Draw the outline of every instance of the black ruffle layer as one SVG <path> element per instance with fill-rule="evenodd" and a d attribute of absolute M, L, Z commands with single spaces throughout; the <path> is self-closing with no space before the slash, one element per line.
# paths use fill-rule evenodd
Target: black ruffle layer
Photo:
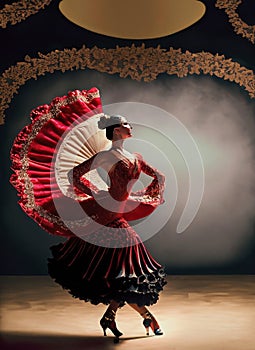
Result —
<path fill-rule="evenodd" d="M 151 257 L 142 243 L 136 246 L 125 248 L 107 248 L 95 246 L 76 237 L 73 237 L 64 243 L 51 247 L 53 258 L 48 258 L 48 271 L 51 277 L 74 297 L 96 305 L 100 303 L 107 305 L 113 300 L 120 302 L 120 307 L 127 303 L 135 303 L 141 306 L 145 305 L 148 306 L 156 303 L 159 297 L 159 293 L 163 288 L 166 283 L 164 269 Z M 134 266 L 135 273 L 130 274 L 128 269 L 122 270 L 120 275 L 120 266 L 122 258 L 127 257 L 127 251 L 129 257 L 139 255 L 139 259 L 134 259 L 135 265 L 139 260 L 139 266 Z M 140 250 L 145 254 L 151 258 L 157 265 L 152 268 L 152 265 L 141 258 Z M 139 253 L 136 252 L 139 245 Z M 130 265 L 130 258 L 126 258 L 129 262 Z"/>

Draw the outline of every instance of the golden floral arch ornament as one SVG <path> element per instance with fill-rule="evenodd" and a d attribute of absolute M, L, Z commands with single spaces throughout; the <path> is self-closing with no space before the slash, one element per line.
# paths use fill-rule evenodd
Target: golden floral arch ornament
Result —
<path fill-rule="evenodd" d="M 0 27 L 5 28 L 9 22 L 12 26 L 22 21 L 27 19 L 30 16 L 35 14 L 40 11 L 39 10 L 43 9 L 47 6 L 53 1 L 51 0 L 38 0 L 26 1 L 22 0 L 24 1 L 20 1 L 9 4 L 5 4 L 5 5 L 0 11 Z"/>
<path fill-rule="evenodd" d="M 235 32 L 245 38 L 252 42 L 254 45 L 255 41 L 255 25 L 249 25 L 242 20 L 238 14 L 237 11 L 238 6 L 242 3 L 243 0 L 216 0 L 215 6 L 220 9 L 224 9 L 229 19 L 229 21 L 233 27 Z"/>
<path fill-rule="evenodd" d="M 243 87 L 249 94 L 250 98 L 255 98 L 255 76 L 253 70 L 245 68 L 230 58 L 226 59 L 224 55 L 213 54 L 209 52 L 203 52 L 194 53 L 187 51 L 183 52 L 179 49 L 170 48 L 167 50 L 159 47 L 155 48 L 152 47 L 146 48 L 144 44 L 138 47 L 134 45 L 130 47 L 119 47 L 108 49 L 94 47 L 88 48 L 84 46 L 80 49 L 76 48 L 52 51 L 46 54 L 38 53 L 38 57 L 32 58 L 27 55 L 23 62 L 19 62 L 5 70 L 0 79 L 0 124 L 4 124 L 4 119 L 5 111 L 20 87 L 26 83 L 29 79 L 35 79 L 48 73 L 53 73 L 57 71 L 65 72 L 71 70 L 83 70 L 87 68 L 110 74 L 118 74 L 121 78 L 125 78 L 129 77 L 134 80 L 148 82 L 155 80 L 159 74 L 164 73 L 182 78 L 194 74 L 208 74 L 237 84 Z"/>

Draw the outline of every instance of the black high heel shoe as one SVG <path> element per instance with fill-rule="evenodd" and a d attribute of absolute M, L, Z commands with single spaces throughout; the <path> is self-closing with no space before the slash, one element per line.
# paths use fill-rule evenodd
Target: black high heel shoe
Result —
<path fill-rule="evenodd" d="M 119 337 L 124 334 L 122 333 L 118 330 L 116 325 L 115 318 L 116 313 L 112 310 L 106 312 L 100 321 L 100 324 L 103 329 L 104 335 L 104 336 L 108 335 L 106 334 L 106 330 L 108 327 L 115 336 L 114 342 L 116 343 L 119 342 Z"/>
<path fill-rule="evenodd" d="M 144 317 L 143 324 L 146 330 L 146 335 L 149 335 L 149 328 L 151 328 L 155 335 L 163 335 L 163 333 L 158 324 L 156 320 L 153 316 L 153 315 L 148 312 L 146 312 L 146 313 L 142 315 Z"/>

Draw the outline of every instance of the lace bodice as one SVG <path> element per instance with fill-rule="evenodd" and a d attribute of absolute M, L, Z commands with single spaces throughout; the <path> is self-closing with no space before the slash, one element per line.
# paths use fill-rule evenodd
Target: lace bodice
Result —
<path fill-rule="evenodd" d="M 164 175 L 156 169 L 152 167 L 143 160 L 142 156 L 138 154 L 134 154 L 134 161 L 122 156 L 110 169 L 108 172 L 109 180 L 109 185 L 108 190 L 113 199 L 120 201 L 126 200 L 131 193 L 133 197 L 136 196 L 146 195 L 149 196 L 153 194 L 153 197 L 157 196 L 157 198 L 162 195 L 164 184 Z M 98 188 L 82 176 L 86 174 L 91 170 L 92 170 L 96 155 L 95 156 L 75 167 L 69 174 L 69 180 L 73 185 L 76 191 L 85 193 L 90 196 L 92 196 L 98 192 Z M 149 186 L 140 191 L 133 193 L 132 188 L 142 171 L 153 178 L 153 179 Z"/>

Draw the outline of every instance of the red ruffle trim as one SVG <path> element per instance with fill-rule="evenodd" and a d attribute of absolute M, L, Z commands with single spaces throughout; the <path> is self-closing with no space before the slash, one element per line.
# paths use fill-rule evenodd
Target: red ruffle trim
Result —
<path fill-rule="evenodd" d="M 13 173 L 10 179 L 11 184 L 17 189 L 18 195 L 22 198 L 18 202 L 22 209 L 44 229 L 51 234 L 70 237 L 74 235 L 62 222 L 53 222 L 49 216 L 54 215 L 58 218 L 58 214 L 54 205 L 54 199 L 72 200 L 69 198 L 64 199 L 52 172 L 52 160 L 56 152 L 56 148 L 59 141 L 65 132 L 72 126 L 79 123 L 96 114 L 103 112 L 99 92 L 97 88 L 92 88 L 89 90 L 77 90 L 69 92 L 66 96 L 54 98 L 49 105 L 46 104 L 33 109 L 30 115 L 31 119 L 31 124 L 25 126 L 15 139 L 10 155 L 12 162 L 12 167 Z"/>

